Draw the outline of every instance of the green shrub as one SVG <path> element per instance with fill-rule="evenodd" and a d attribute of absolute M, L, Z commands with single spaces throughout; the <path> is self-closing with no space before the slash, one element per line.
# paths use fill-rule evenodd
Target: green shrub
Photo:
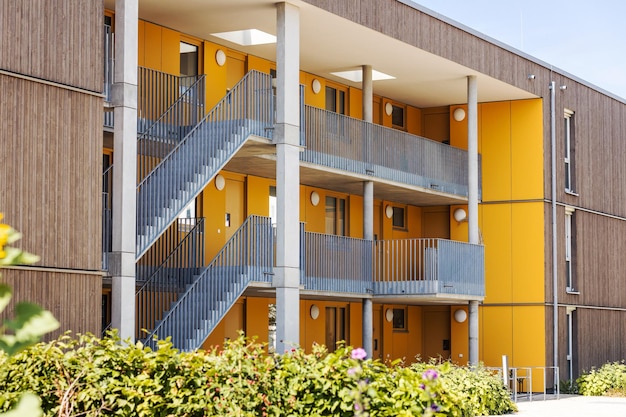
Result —
<path fill-rule="evenodd" d="M 604 364 L 604 365 L 598 369 L 593 368 L 591 371 L 580 376 L 576 381 L 579 393 L 588 396 L 599 396 L 603 395 L 622 396 L 626 397 L 626 365 L 623 361 Z"/>
<path fill-rule="evenodd" d="M 8 359 L 0 370 L 0 410 L 6 410 L 15 404 L 19 392 L 27 390 L 38 394 L 42 401 L 42 408 L 47 416 L 259 416 L 458 416 L 469 416 L 476 412 L 494 414 L 511 411 L 514 406 L 501 400 L 502 386 L 487 381 L 491 376 L 486 372 L 473 374 L 450 364 L 404 367 L 363 359 L 363 350 L 341 347 L 332 353 L 317 345 L 309 355 L 298 349 L 284 355 L 267 354 L 264 346 L 241 337 L 226 344 L 223 349 L 179 354 L 168 341 L 159 341 L 159 350 L 153 351 L 138 344 L 123 344 L 113 335 L 102 340 L 89 335 L 73 338 L 66 334 L 54 342 L 37 344 Z"/>
<path fill-rule="evenodd" d="M 506 414 L 518 411 L 515 403 L 511 400 L 510 395 L 501 378 L 480 365 L 472 368 L 455 366 L 448 362 L 438 364 L 432 363 L 415 363 L 410 367 L 418 372 L 430 368 L 438 370 L 441 375 L 443 389 L 448 399 L 452 399 L 461 406 L 460 415 L 469 417 L 473 416 L 496 415 Z"/>

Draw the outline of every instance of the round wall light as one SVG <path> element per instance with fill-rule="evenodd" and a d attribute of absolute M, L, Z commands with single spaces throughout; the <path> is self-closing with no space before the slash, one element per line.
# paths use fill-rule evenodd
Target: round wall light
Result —
<path fill-rule="evenodd" d="M 386 116 L 391 116 L 393 112 L 393 105 L 389 102 L 387 102 L 385 106 L 385 113 L 388 115 Z"/>
<path fill-rule="evenodd" d="M 391 205 L 387 205 L 385 209 L 385 214 L 387 218 L 391 219 L 393 216 L 393 211 L 394 211 L 392 206 Z"/>
<path fill-rule="evenodd" d="M 224 65 L 226 61 L 226 55 L 224 51 L 220 49 L 218 49 L 215 54 L 215 60 L 218 66 L 220 66 L 220 67 Z"/>
<path fill-rule="evenodd" d="M 467 313 L 465 310 L 461 309 L 457 309 L 454 313 L 454 318 L 456 322 L 461 323 L 465 322 L 467 318 Z"/>
<path fill-rule="evenodd" d="M 394 315 L 393 313 L 393 309 L 389 308 L 385 310 L 385 318 L 387 322 L 392 322 L 393 320 Z"/>
<path fill-rule="evenodd" d="M 310 307 L 310 317 L 314 320 L 316 320 L 319 316 L 320 311 L 318 306 L 314 304 Z"/>
<path fill-rule="evenodd" d="M 453 215 L 455 220 L 460 223 L 461 222 L 467 219 L 467 215 L 466 211 L 462 208 L 458 208 L 454 211 Z"/>
<path fill-rule="evenodd" d="M 215 184 L 216 189 L 220 191 L 224 189 L 225 185 L 225 178 L 220 174 L 218 174 L 215 178 L 214 182 Z"/>
<path fill-rule="evenodd" d="M 311 203 L 313 206 L 317 206 L 319 204 L 320 200 L 320 196 L 318 192 L 314 191 L 310 193 L 310 199 Z"/>
<path fill-rule="evenodd" d="M 317 79 L 313 79 L 312 84 L 312 89 L 314 94 L 318 94 L 321 90 L 321 84 L 319 80 Z"/>
<path fill-rule="evenodd" d="M 466 114 L 464 109 L 462 108 L 456 108 L 453 113 L 453 117 L 455 121 L 460 122 L 464 120 Z"/>

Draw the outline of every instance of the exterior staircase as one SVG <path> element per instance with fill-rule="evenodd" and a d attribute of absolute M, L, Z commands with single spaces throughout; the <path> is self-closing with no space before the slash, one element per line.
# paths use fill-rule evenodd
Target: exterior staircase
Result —
<path fill-rule="evenodd" d="M 273 94 L 270 75 L 252 71 L 247 74 L 215 107 L 178 142 L 160 162 L 137 186 L 137 237 L 136 256 L 138 260 L 186 207 L 205 187 L 252 135 L 270 138 L 274 121 Z"/>
<path fill-rule="evenodd" d="M 199 348 L 231 307 L 243 293 L 251 281 L 271 282 L 274 259 L 274 243 L 273 230 L 270 217 L 249 216 L 204 271 L 196 277 L 193 282 L 187 286 L 161 320 L 157 322 L 154 328 L 142 342 L 154 349 L 158 346 L 155 337 L 162 338 L 170 336 L 175 347 L 184 351 L 191 351 Z"/>

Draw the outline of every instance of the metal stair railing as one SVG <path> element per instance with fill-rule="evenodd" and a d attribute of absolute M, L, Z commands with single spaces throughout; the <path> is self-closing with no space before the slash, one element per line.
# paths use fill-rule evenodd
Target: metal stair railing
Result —
<path fill-rule="evenodd" d="M 273 230 L 270 217 L 253 216 L 248 217 L 200 276 L 185 291 L 164 317 L 146 337 L 144 344 L 154 349 L 158 343 L 153 339 L 170 337 L 175 347 L 181 350 L 188 351 L 198 349 L 228 311 L 242 294 L 251 281 L 271 282 L 274 260 L 273 239 Z"/>
<path fill-rule="evenodd" d="M 138 137 L 137 142 L 138 164 L 138 175 L 137 182 L 140 183 L 151 170 L 158 164 L 160 160 L 168 154 L 204 116 L 205 75 L 186 77 L 174 77 L 170 76 L 173 80 L 156 87 L 158 89 L 173 90 L 180 94 L 176 100 L 154 121 L 142 119 L 138 120 Z M 150 103 L 145 99 L 144 107 L 155 108 L 158 104 Z M 142 68 L 142 72 L 149 71 Z"/>
<path fill-rule="evenodd" d="M 162 319 L 163 315 L 177 299 L 179 294 L 185 291 L 187 285 L 191 284 L 204 268 L 204 218 L 187 218 L 174 223 L 175 227 L 173 232 L 178 238 L 178 243 L 158 266 L 143 265 L 141 259 L 136 266 L 136 275 L 138 284 L 143 283 L 136 293 L 137 316 L 136 321 L 136 339 L 143 337 L 142 329 L 152 329 L 157 321 Z"/>
<path fill-rule="evenodd" d="M 141 182 L 137 187 L 137 236 L 136 257 L 141 257 L 166 228 L 201 191 L 241 147 L 250 135 L 271 138 L 274 119 L 274 112 L 271 76 L 252 70 L 209 112 Z"/>

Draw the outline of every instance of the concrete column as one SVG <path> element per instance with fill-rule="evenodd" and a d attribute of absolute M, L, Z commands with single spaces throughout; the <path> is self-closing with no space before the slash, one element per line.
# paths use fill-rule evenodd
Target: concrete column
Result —
<path fill-rule="evenodd" d="M 468 324 L 469 328 L 469 364 L 473 366 L 478 364 L 479 360 L 478 349 L 478 336 L 479 332 L 478 309 L 478 301 L 470 301 L 469 304 Z"/>
<path fill-rule="evenodd" d="M 362 347 L 367 353 L 368 357 L 372 358 L 373 352 L 373 304 L 371 298 L 364 298 L 362 301 Z M 372 181 L 366 181 L 363 185 L 363 223 L 364 239 L 372 241 L 374 237 L 373 226 L 374 185 Z M 362 99 L 363 121 L 373 123 L 373 90 L 372 69 L 371 65 L 362 65 Z M 367 150 L 367 155 L 372 150 Z M 369 142 L 365 144 L 369 147 Z"/>
<path fill-rule="evenodd" d="M 371 65 L 362 65 L 362 96 L 363 118 L 364 121 L 371 123 L 373 122 L 373 88 L 372 69 Z"/>
<path fill-rule="evenodd" d="M 274 141 L 277 153 L 276 168 L 277 222 L 276 265 L 273 285 L 276 289 L 276 352 L 282 353 L 299 344 L 299 320 L 300 316 L 299 301 L 300 270 L 299 175 L 300 132 L 299 57 L 299 8 L 289 3 L 277 3 L 277 49 L 276 124 L 274 132 Z"/>
<path fill-rule="evenodd" d="M 477 112 L 478 108 L 477 99 L 477 81 L 476 76 L 468 76 L 468 172 L 468 210 L 469 242 L 475 244 L 480 243 L 478 225 L 478 148 L 477 144 L 478 136 L 478 119 Z"/>
<path fill-rule="evenodd" d="M 138 13 L 138 0 L 115 0 L 115 62 L 114 83 L 112 89 L 114 108 L 114 151 L 113 184 L 112 251 L 110 258 L 110 271 L 112 275 L 112 327 L 117 328 L 122 339 L 134 341 L 135 331 L 135 262 L 136 240 L 136 211 L 137 107 L 137 77 L 138 35 L 137 31 Z"/>
<path fill-rule="evenodd" d="M 468 76 L 468 187 L 468 216 L 469 242 L 473 244 L 480 244 L 478 224 L 478 149 L 477 143 L 478 135 L 478 118 L 477 114 L 478 108 L 477 81 L 476 76 Z M 469 361 L 471 365 L 476 365 L 479 359 L 478 350 L 478 301 L 470 301 L 469 306 Z"/>

